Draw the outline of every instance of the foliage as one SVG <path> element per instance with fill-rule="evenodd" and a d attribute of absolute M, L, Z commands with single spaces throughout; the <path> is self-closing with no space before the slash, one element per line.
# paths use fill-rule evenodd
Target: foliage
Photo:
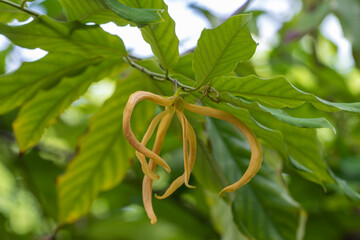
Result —
<path fill-rule="evenodd" d="M 161 0 L 42 1 L 41 5 L 48 10 L 48 16 L 20 7 L 21 1 L 0 1 L 0 33 L 17 46 L 31 49 L 40 48 L 47 52 L 46 56 L 34 62 L 24 62 L 16 71 L 0 75 L 0 239 L 26 239 L 56 235 L 57 239 L 275 239 L 343 239 L 347 236 L 359 236 L 360 222 L 360 162 L 359 155 L 360 111 L 359 92 L 351 88 L 351 78 L 360 78 L 360 42 L 357 29 L 360 3 L 354 0 L 347 0 L 345 5 L 339 0 L 303 1 L 302 10 L 279 30 L 280 44 L 266 55 L 252 59 L 257 47 L 251 33 L 256 31 L 253 24 L 264 12 L 245 12 L 250 0 L 232 16 L 223 21 L 204 9 L 197 7 L 213 23 L 222 23 L 210 29 L 204 29 L 193 52 L 179 55 L 179 40 L 175 33 L 175 22 L 169 14 L 167 5 Z M 217 200 L 216 194 L 224 187 L 238 180 L 247 168 L 250 151 L 248 143 L 239 131 L 228 123 L 185 112 L 196 132 L 198 143 L 197 159 L 191 184 L 198 187 L 194 190 L 180 188 L 167 200 L 154 200 L 154 207 L 159 219 L 155 226 L 151 226 L 141 205 L 141 189 L 142 173 L 134 152 L 122 134 L 123 111 L 129 96 L 135 91 L 142 90 L 166 96 L 172 95 L 177 87 L 183 92 L 186 101 L 201 104 L 231 113 L 252 129 L 261 143 L 265 159 L 260 171 L 251 182 L 237 191 Z M 321 21 L 332 12 L 338 17 L 345 33 L 352 45 L 354 65 L 350 73 L 345 74 L 331 61 L 321 56 L 323 45 L 334 45 L 319 32 Z M 160 195 L 183 169 L 180 122 L 172 121 L 161 154 L 174 171 L 169 175 L 159 168 L 160 180 L 154 181 L 154 191 Z M 113 22 L 119 26 L 131 25 L 140 29 L 143 38 L 151 47 L 154 57 L 139 59 L 131 55 L 120 38 L 103 30 L 99 24 Z M 132 118 L 132 128 L 139 140 L 144 133 L 151 119 L 160 109 L 147 101 L 137 107 Z M 0 53 L 0 73 L 5 72 L 5 59 L 13 51 L 11 46 Z M 98 100 L 93 89 L 108 86 L 110 94 Z M 14 20 L 23 21 L 32 16 L 31 21 L 18 25 L 10 24 Z M 326 54 L 334 58 L 337 53 L 327 49 Z"/>

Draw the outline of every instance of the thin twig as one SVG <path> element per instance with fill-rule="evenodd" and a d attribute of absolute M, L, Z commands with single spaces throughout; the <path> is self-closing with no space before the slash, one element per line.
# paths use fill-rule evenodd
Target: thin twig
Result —
<path fill-rule="evenodd" d="M 196 90 L 195 88 L 185 85 L 181 83 L 176 79 L 172 78 L 171 77 L 166 75 L 153 72 L 141 66 L 132 60 L 127 56 L 125 57 L 124 58 L 125 62 L 126 62 L 131 66 L 136 69 L 142 72 L 150 77 L 155 80 L 162 81 L 168 80 L 169 81 L 175 84 L 175 82 L 177 82 L 177 86 L 181 87 L 184 91 L 192 91 Z"/>
<path fill-rule="evenodd" d="M 21 6 L 21 5 L 5 0 L 0 0 L 0 3 L 3 3 L 16 8 L 24 12 L 34 16 L 37 17 L 39 17 L 41 14 L 32 10 Z"/>

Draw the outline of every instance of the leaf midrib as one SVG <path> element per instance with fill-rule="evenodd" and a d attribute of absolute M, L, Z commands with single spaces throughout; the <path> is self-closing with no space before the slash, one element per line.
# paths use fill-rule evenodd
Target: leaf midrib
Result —
<path fill-rule="evenodd" d="M 309 100 L 311 99 L 300 100 L 299 98 L 293 98 L 278 96 L 271 95 L 259 94 L 251 93 L 247 92 L 233 91 L 224 90 L 222 91 L 217 91 L 220 93 L 226 93 L 242 95 L 243 97 L 250 96 L 256 96 L 270 98 L 280 99 L 289 100 L 294 100 L 298 102 L 304 102 L 319 103 L 323 103 L 318 101 L 317 101 L 313 99 Z M 308 94 L 308 92 L 306 95 L 314 97 L 312 94 Z"/>
<path fill-rule="evenodd" d="M 245 22 L 244 23 L 242 27 L 231 37 L 230 41 L 228 41 L 223 50 L 220 54 L 218 58 L 216 59 L 215 64 L 214 63 L 210 70 L 201 81 L 199 85 L 200 86 L 205 82 L 211 73 L 212 73 L 219 62 L 227 49 L 228 49 L 230 45 L 238 34 L 240 33 L 245 26 L 249 23 L 250 19 Z"/>
<path fill-rule="evenodd" d="M 45 120 L 47 120 L 47 118 L 49 115 L 50 114 L 45 114 L 45 117 L 41 119 L 43 119 L 43 121 L 39 121 L 36 123 L 34 129 L 33 127 L 31 131 L 30 130 L 31 134 L 29 134 L 29 136 L 33 136 L 36 131 L 36 129 L 38 129 L 44 121 Z M 68 97 L 71 93 L 76 92 L 77 88 L 78 90 L 80 85 L 88 83 L 87 81 L 85 82 L 83 81 L 76 85 L 76 89 L 74 86 L 74 89 L 70 91 L 69 91 L 64 95 L 63 96 L 62 100 Z M 50 109 L 53 109 L 58 105 L 62 103 L 64 101 L 59 101 L 54 103 L 52 108 Z M 117 62 L 112 62 L 114 63 L 109 66 L 106 67 L 108 68 L 102 68 L 101 71 L 103 71 L 105 69 L 111 68 Z M 29 139 L 25 142 L 29 143 L 31 139 L 29 141 Z M 25 149 L 22 150 L 26 150 L 26 147 Z M 46 125 L 45 128 L 47 127 Z"/>

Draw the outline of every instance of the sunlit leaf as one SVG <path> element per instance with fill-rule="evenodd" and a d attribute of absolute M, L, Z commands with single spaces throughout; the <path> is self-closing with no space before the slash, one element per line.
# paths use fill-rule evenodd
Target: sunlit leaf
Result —
<path fill-rule="evenodd" d="M 230 73 L 234 70 L 238 62 L 242 62 L 251 58 L 255 51 L 256 45 L 251 36 L 249 30 L 249 23 L 251 19 L 251 14 L 243 14 L 231 17 L 217 28 L 209 30 L 203 30 L 194 53 L 193 67 L 196 77 L 196 85 L 200 86 L 204 85 L 216 77 Z"/>
<path fill-rule="evenodd" d="M 122 63 L 117 61 L 106 61 L 97 66 L 91 66 L 84 72 L 73 77 L 64 77 L 59 84 L 49 90 L 40 92 L 31 100 L 22 107 L 13 125 L 16 138 L 22 153 L 36 144 L 40 139 L 46 127 L 50 125 L 53 120 L 60 114 L 75 100 L 86 91 L 90 84 L 103 78 L 110 75 L 120 67 Z"/>
<path fill-rule="evenodd" d="M 25 62 L 17 71 L 0 77 L 0 85 L 2 86 L 0 89 L 0 113 L 5 113 L 23 104 L 37 93 L 39 90 L 49 88 L 56 84 L 65 76 L 69 76 L 80 73 L 86 67 L 92 64 L 99 63 L 102 59 L 101 57 L 85 58 L 79 56 L 66 53 L 52 53 L 37 61 L 33 62 Z"/>
<path fill-rule="evenodd" d="M 81 55 L 85 57 L 96 56 L 103 56 L 109 58 L 118 58 L 127 55 L 124 44 L 120 38 L 105 32 L 101 27 L 84 25 L 78 22 L 65 23 L 56 21 L 46 16 L 42 16 L 37 18 L 33 21 L 25 25 L 17 26 L 10 26 L 0 23 L 1 32 L 14 43 L 22 47 L 31 49 L 38 48 L 51 52 L 68 52 L 68 53 Z"/>
<path fill-rule="evenodd" d="M 189 53 L 185 55 L 182 55 L 179 59 L 179 60 L 172 70 L 173 71 L 177 73 L 179 73 L 187 77 L 188 78 L 195 80 L 195 76 L 194 72 L 192 68 L 192 65 L 193 53 Z"/>
<path fill-rule="evenodd" d="M 16 19 L 19 21 L 24 21 L 31 17 L 29 14 L 19 10 L 16 8 L 8 5 L 2 2 L 0 2 L 0 22 L 8 23 L 15 19 Z M 18 4 L 22 1 L 20 0 L 10 0 L 10 2 L 14 2 L 14 3 Z"/>
<path fill-rule="evenodd" d="M 102 24 L 110 22 L 113 22 L 118 25 L 121 26 L 127 25 L 130 22 L 120 17 L 116 14 L 110 9 L 109 9 L 104 1 L 94 0 L 79 0 L 75 1 L 69 0 L 59 0 L 64 9 L 64 11 L 68 20 L 71 21 L 77 20 L 85 23 L 89 22 L 93 22 L 98 24 Z"/>
<path fill-rule="evenodd" d="M 11 45 L 10 44 L 7 48 L 1 51 L 0 52 L 0 74 L 4 74 L 6 69 L 5 70 L 6 66 L 6 58 L 9 53 L 13 50 L 13 46 Z"/>
<path fill-rule="evenodd" d="M 243 77 L 243 78 L 228 76 L 230 77 L 221 77 L 217 78 L 213 85 L 216 90 L 221 93 L 224 92 L 229 93 L 234 96 L 243 97 L 250 100 L 256 101 L 269 107 L 276 108 L 281 108 L 285 107 L 296 108 L 306 103 L 310 103 L 322 111 L 337 111 L 342 110 L 356 113 L 360 113 L 360 102 L 352 103 L 334 103 L 319 98 L 312 94 L 304 92 L 296 88 L 287 81 L 285 77 L 281 76 L 268 79 L 265 79 L 254 76 Z"/>
<path fill-rule="evenodd" d="M 118 82 L 118 86 L 114 94 L 107 100 L 102 108 L 94 115 L 90 121 L 89 130 L 81 140 L 79 152 L 69 165 L 64 175 L 58 179 L 59 219 L 61 223 L 73 222 L 87 213 L 93 200 L 99 191 L 112 188 L 122 180 L 129 166 L 129 159 L 134 156 L 134 151 L 127 143 L 122 131 L 122 122 L 123 110 L 130 94 L 135 91 L 146 85 L 142 79 L 138 77 L 133 77 Z M 142 120 L 142 125 L 151 117 L 153 108 L 149 108 L 145 105 L 139 105 L 141 116 L 137 115 L 137 118 Z M 140 124 L 132 124 L 134 129 Z M 127 193 L 118 193 L 122 195 Z"/>
<path fill-rule="evenodd" d="M 130 21 L 135 23 L 142 27 L 144 24 L 148 24 L 152 23 L 161 22 L 162 20 L 161 14 L 162 10 L 160 9 L 133 8 L 128 6 L 121 3 L 116 0 L 105 0 L 105 1 L 110 8 L 112 10 L 117 14 L 123 18 Z"/>

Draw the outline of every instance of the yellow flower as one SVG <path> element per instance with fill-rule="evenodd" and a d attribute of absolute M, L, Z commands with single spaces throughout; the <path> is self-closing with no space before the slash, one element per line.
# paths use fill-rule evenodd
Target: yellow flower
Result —
<path fill-rule="evenodd" d="M 262 151 L 259 143 L 255 135 L 251 129 L 230 113 L 217 109 L 191 104 L 187 102 L 181 97 L 176 94 L 174 96 L 167 98 L 149 92 L 139 91 L 131 95 L 125 107 L 123 117 L 123 131 L 126 138 L 130 144 L 136 151 L 136 155 L 141 164 L 142 170 L 145 175 L 143 181 L 143 191 L 142 189 L 144 207 L 149 218 L 152 224 L 156 223 L 157 219 L 152 207 L 152 185 L 153 181 L 159 179 L 159 176 L 155 174 L 156 166 L 160 164 L 169 174 L 171 170 L 167 163 L 159 156 L 163 141 L 175 112 L 182 126 L 183 140 L 184 173 L 172 182 L 170 186 L 161 197 L 155 194 L 155 198 L 163 199 L 169 196 L 181 186 L 184 184 L 189 188 L 195 188 L 189 184 L 190 175 L 195 163 L 196 155 L 196 135 L 191 125 L 183 112 L 184 109 L 192 112 L 226 121 L 234 125 L 242 132 L 249 143 L 251 150 L 251 158 L 248 168 L 240 179 L 236 182 L 222 189 L 218 196 L 221 197 L 223 193 L 235 191 L 250 181 L 260 169 L 262 158 Z M 133 110 L 137 103 L 143 100 L 149 100 L 161 106 L 165 106 L 165 110 L 156 116 L 151 122 L 141 142 L 138 141 L 132 132 L 130 122 Z M 158 129 L 152 151 L 146 147 L 147 143 L 153 134 L 158 125 Z M 150 162 L 145 161 L 147 156 Z"/>

